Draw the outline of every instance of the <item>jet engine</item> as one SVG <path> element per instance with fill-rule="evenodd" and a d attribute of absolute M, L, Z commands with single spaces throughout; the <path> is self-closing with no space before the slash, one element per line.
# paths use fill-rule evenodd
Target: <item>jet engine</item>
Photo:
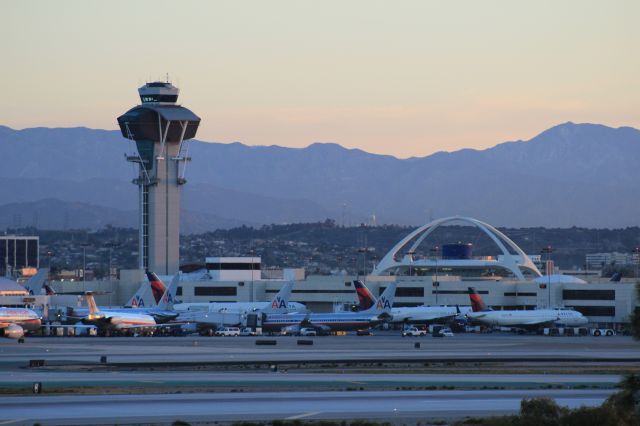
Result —
<path fill-rule="evenodd" d="M 10 324 L 10 325 L 0 330 L 1 336 L 4 337 L 14 339 L 19 339 L 23 337 L 24 337 L 24 331 L 22 327 L 16 324 Z"/>

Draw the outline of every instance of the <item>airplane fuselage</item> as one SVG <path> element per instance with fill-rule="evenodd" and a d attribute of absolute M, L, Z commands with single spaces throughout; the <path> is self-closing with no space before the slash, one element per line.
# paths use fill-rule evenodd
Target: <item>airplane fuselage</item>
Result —
<path fill-rule="evenodd" d="M 422 323 L 455 317 L 458 313 L 455 307 L 439 306 L 419 306 L 417 307 L 407 307 L 393 308 L 390 313 L 392 318 L 390 322 Z"/>
<path fill-rule="evenodd" d="M 310 325 L 323 326 L 335 331 L 351 331 L 369 327 L 377 324 L 381 321 L 377 314 L 355 313 L 328 313 L 326 314 L 312 314 L 308 315 L 302 314 L 275 314 L 267 315 L 262 324 L 263 330 L 270 331 L 277 331 L 290 326 L 298 325 L 307 321 Z"/>
<path fill-rule="evenodd" d="M 487 325 L 512 327 L 523 326 L 532 326 L 548 324 L 561 323 L 568 326 L 579 326 L 587 324 L 588 320 L 577 311 L 554 309 L 542 309 L 538 310 L 514 310 L 492 311 L 470 312 L 466 316 L 473 321 L 477 321 Z"/>
<path fill-rule="evenodd" d="M 117 330 L 138 329 L 144 329 L 145 325 L 151 328 L 155 328 L 157 324 L 151 315 L 132 313 L 121 312 L 116 310 L 104 310 L 88 316 L 83 322 Z"/>
<path fill-rule="evenodd" d="M 192 311 L 225 312 L 250 312 L 261 311 L 272 306 L 271 302 L 212 302 L 210 303 L 183 303 L 174 305 L 173 307 L 177 312 Z M 306 311 L 306 306 L 296 302 L 289 302 L 286 307 L 288 311 L 295 312 Z"/>
<path fill-rule="evenodd" d="M 0 328 L 4 328 L 12 324 L 20 325 L 24 331 L 36 331 L 40 329 L 41 325 L 41 318 L 34 310 L 23 308 L 10 308 L 0 307 Z"/>

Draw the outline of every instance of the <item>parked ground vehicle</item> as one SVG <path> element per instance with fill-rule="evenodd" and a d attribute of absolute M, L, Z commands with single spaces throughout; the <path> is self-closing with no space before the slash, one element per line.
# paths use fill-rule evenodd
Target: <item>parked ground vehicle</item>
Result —
<path fill-rule="evenodd" d="M 235 337 L 240 335 L 240 329 L 237 327 L 225 327 L 215 331 L 215 335 L 218 336 L 233 336 Z"/>
<path fill-rule="evenodd" d="M 359 336 L 369 336 L 373 335 L 373 334 L 370 329 L 360 329 L 356 331 L 356 335 Z"/>
<path fill-rule="evenodd" d="M 255 336 L 259 334 L 253 329 L 248 327 L 241 329 L 239 335 L 242 336 Z"/>
<path fill-rule="evenodd" d="M 437 332 L 443 337 L 454 337 L 454 334 L 450 328 L 442 328 L 444 329 L 441 329 Z"/>
<path fill-rule="evenodd" d="M 410 327 L 403 330 L 402 331 L 402 337 L 413 336 L 424 336 L 427 334 L 426 330 L 422 329 L 418 329 L 417 327 Z"/>
<path fill-rule="evenodd" d="M 591 335 L 594 336 L 612 336 L 616 335 L 616 332 L 612 329 L 608 329 L 604 328 L 606 329 L 591 329 Z"/>
<path fill-rule="evenodd" d="M 301 328 L 299 332 L 298 333 L 299 336 L 308 336 L 306 337 L 312 336 L 316 336 L 317 334 L 316 330 L 313 328 Z"/>

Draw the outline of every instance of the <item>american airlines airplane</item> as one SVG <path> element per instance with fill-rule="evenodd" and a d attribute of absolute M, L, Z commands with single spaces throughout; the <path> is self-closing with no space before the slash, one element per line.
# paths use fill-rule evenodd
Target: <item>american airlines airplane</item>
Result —
<path fill-rule="evenodd" d="M 251 313 L 272 314 L 289 312 L 290 308 L 288 301 L 292 290 L 293 282 L 288 282 L 283 285 L 270 302 L 259 302 L 255 303 L 251 302 L 194 304 L 189 305 L 205 305 L 197 309 L 193 309 L 178 311 L 179 315 L 176 321 L 195 325 L 196 329 L 202 333 L 220 326 L 238 326 L 242 324 L 243 315 Z M 242 309 L 247 307 L 252 309 L 248 310 Z M 210 305 L 215 305 L 212 309 Z"/>
<path fill-rule="evenodd" d="M 401 307 L 393 308 L 390 313 L 390 322 L 396 323 L 415 324 L 422 324 L 452 319 L 461 314 L 459 307 L 439 306 L 418 306 L 414 307 Z M 360 310 L 368 309 L 375 302 L 375 298 L 368 288 L 361 281 L 357 280 L 353 282 L 359 301 Z M 468 307 L 466 310 L 471 310 Z"/>
<path fill-rule="evenodd" d="M 17 339 L 23 338 L 26 332 L 36 331 L 40 329 L 41 325 L 41 318 L 37 313 L 30 309 L 22 308 L 12 308 L 0 307 L 0 336 L 8 338 Z"/>
<path fill-rule="evenodd" d="M 125 310 L 109 310 L 111 309 L 100 310 L 96 304 L 94 297 L 94 292 L 86 292 L 85 295 L 88 306 L 88 314 L 79 320 L 86 325 L 96 326 L 101 333 L 106 334 L 110 334 L 113 332 L 120 332 L 140 330 L 141 331 L 149 331 L 164 325 L 158 325 L 153 316 L 143 313 L 135 313 L 133 309 Z"/>
<path fill-rule="evenodd" d="M 474 287 L 469 287 L 468 290 L 473 312 L 467 313 L 467 317 L 472 321 L 478 322 L 492 326 L 497 326 L 512 327 L 530 329 L 536 329 L 545 325 L 560 324 L 573 327 L 586 325 L 589 321 L 580 312 L 568 309 L 548 309 L 526 310 L 501 310 L 495 311 L 488 308 Z"/>
<path fill-rule="evenodd" d="M 391 283 L 382 294 L 369 309 L 358 312 L 352 312 L 293 314 L 266 314 L 262 324 L 263 331 L 278 331 L 292 326 L 303 327 L 309 327 L 319 329 L 326 331 L 343 331 L 356 330 L 373 326 L 382 322 L 387 318 L 392 309 L 396 287 L 396 283 Z"/>
<path fill-rule="evenodd" d="M 158 324 L 163 324 L 178 317 L 178 313 L 172 310 L 175 297 L 176 288 L 179 281 L 179 274 L 175 274 L 168 288 L 154 272 L 146 271 L 148 281 L 143 282 L 137 291 L 124 307 L 120 307 L 106 308 L 109 312 L 132 313 L 151 315 Z M 88 313 L 88 308 L 75 308 L 72 315 L 76 316 L 85 317 Z M 147 297 L 149 292 L 153 297 Z"/>
<path fill-rule="evenodd" d="M 244 312 L 257 312 L 255 311 L 274 313 L 301 312 L 307 312 L 306 305 L 296 302 L 289 302 L 292 288 L 294 283 L 290 281 L 284 284 L 274 298 L 269 302 L 234 302 L 186 303 L 174 304 L 173 309 L 180 313 L 188 311 L 198 311 L 235 313 Z"/>

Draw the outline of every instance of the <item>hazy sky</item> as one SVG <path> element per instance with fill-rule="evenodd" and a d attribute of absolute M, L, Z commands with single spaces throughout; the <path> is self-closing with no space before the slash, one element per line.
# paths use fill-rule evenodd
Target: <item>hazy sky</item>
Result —
<path fill-rule="evenodd" d="M 136 88 L 146 81 L 163 77 L 166 72 L 181 89 L 180 101 L 202 118 L 198 140 L 301 147 L 317 142 L 335 142 L 345 146 L 402 157 L 426 155 L 439 150 L 451 151 L 466 147 L 485 148 L 506 140 L 527 139 L 555 124 L 568 121 L 640 127 L 640 1 L 345 1 L 103 1 L 0 1 L 0 123 L 15 128 L 39 126 L 81 126 L 116 129 L 116 117 L 138 102 Z"/>

